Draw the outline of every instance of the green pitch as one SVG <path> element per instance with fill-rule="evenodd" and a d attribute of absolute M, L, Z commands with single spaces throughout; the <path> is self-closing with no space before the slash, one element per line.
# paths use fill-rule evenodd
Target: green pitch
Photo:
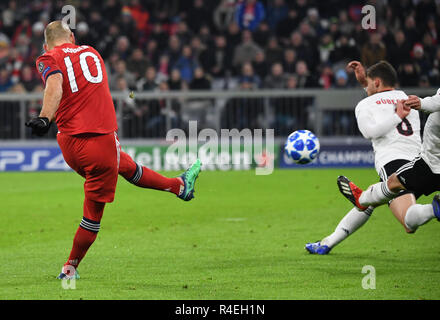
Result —
<path fill-rule="evenodd" d="M 378 179 L 374 170 L 278 170 L 268 176 L 256 176 L 254 171 L 242 172 L 202 172 L 197 181 L 195 199 L 187 203 L 168 193 L 137 188 L 120 178 L 115 202 L 106 206 L 99 235 L 78 269 L 82 279 L 77 281 L 75 290 L 63 289 L 57 276 L 70 251 L 73 237 L 82 217 L 82 178 L 73 173 L 0 173 L 0 179 L 0 258 L 0 299 L 275 299 L 440 299 L 440 245 L 439 238 L 440 224 L 434 220 L 421 227 L 415 235 L 407 235 L 386 207 L 377 209 L 367 224 L 326 256 L 309 255 L 304 249 L 305 243 L 315 241 L 332 232 L 339 221 L 352 206 L 337 191 L 336 177 L 343 173 L 364 187 Z M 362 289 L 362 267 L 373 266 L 376 272 L 376 289 Z M 430 202 L 430 197 L 420 199 L 421 204 Z"/>

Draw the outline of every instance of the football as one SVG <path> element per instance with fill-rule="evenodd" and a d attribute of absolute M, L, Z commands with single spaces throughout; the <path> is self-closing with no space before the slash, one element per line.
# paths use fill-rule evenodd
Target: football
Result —
<path fill-rule="evenodd" d="M 306 164 L 310 163 L 316 159 L 318 155 L 320 149 L 320 145 L 319 140 L 315 134 L 308 130 L 297 130 L 289 135 L 286 140 L 284 148 L 287 155 L 290 158 L 297 164 Z"/>

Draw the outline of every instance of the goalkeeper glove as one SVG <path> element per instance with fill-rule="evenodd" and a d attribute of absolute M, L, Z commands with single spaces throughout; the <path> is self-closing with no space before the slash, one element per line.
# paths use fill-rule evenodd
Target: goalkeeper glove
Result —
<path fill-rule="evenodd" d="M 46 134 L 49 130 L 51 123 L 47 117 L 36 117 L 38 118 L 33 118 L 24 124 L 28 127 L 32 128 L 32 134 L 34 134 L 38 136 L 42 136 Z"/>

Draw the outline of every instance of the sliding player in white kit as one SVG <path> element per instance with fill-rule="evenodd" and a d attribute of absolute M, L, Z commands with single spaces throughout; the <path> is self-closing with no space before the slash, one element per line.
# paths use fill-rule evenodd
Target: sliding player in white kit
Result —
<path fill-rule="evenodd" d="M 411 96 L 402 104 L 406 107 L 431 113 L 428 117 L 424 128 L 423 141 L 420 156 L 400 168 L 385 181 L 373 185 L 364 191 L 358 187 L 347 178 L 342 176 L 338 178 L 338 186 L 342 182 L 349 185 L 348 192 L 343 192 L 344 196 L 359 207 L 371 205 L 377 206 L 381 205 L 394 198 L 403 190 L 412 190 L 421 194 L 428 195 L 436 191 L 440 191 L 440 88 L 436 95 L 421 99 L 415 96 Z M 414 204 L 407 209 L 404 221 L 407 228 L 414 232 L 422 225 L 435 218 L 440 222 L 440 194 L 435 195 L 431 204 Z"/>
<path fill-rule="evenodd" d="M 381 181 L 386 181 L 388 177 L 403 165 L 408 163 L 419 154 L 421 146 L 419 114 L 415 110 L 410 111 L 404 108 L 402 104 L 396 108 L 397 102 L 409 98 L 402 90 L 395 90 L 397 79 L 396 71 L 388 62 L 382 61 L 370 67 L 366 73 L 360 62 L 352 61 L 347 65 L 354 70 L 358 81 L 362 84 L 367 92 L 368 97 L 359 102 L 355 110 L 358 127 L 364 137 L 372 142 L 375 155 L 375 167 Z M 328 254 L 331 249 L 361 227 L 370 218 L 375 206 L 358 207 L 354 206 L 340 222 L 332 234 L 320 241 L 306 244 L 305 249 L 309 252 L 315 254 Z M 402 191 L 396 199 L 390 203 L 390 208 L 394 215 L 402 224 L 407 232 L 412 231 L 405 227 L 404 219 L 407 208 L 413 205 L 420 194 L 407 191 Z"/>

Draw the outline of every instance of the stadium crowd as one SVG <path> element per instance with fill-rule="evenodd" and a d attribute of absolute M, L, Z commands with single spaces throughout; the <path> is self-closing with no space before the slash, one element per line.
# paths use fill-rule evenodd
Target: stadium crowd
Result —
<path fill-rule="evenodd" d="M 440 2 L 428 0 L 386 0 L 364 1 L 336 0 L 160 0 L 51 1 L 47 0 L 10 0 L 0 2 L 0 92 L 30 92 L 43 90 L 35 66 L 36 57 L 42 53 L 43 33 L 46 23 L 64 18 L 62 7 L 68 4 L 76 7 L 76 26 L 74 30 L 77 44 L 91 45 L 99 51 L 106 62 L 111 90 L 130 90 L 157 91 L 191 89 L 231 89 L 252 90 L 260 88 L 321 88 L 321 89 L 357 87 L 354 74 L 345 68 L 347 62 L 356 59 L 368 66 L 382 59 L 388 59 L 397 70 L 401 87 L 428 86 L 440 87 L 440 30 L 437 18 L 440 14 Z M 366 30 L 361 27 L 362 5 L 372 4 L 376 11 L 376 29 Z"/>
<path fill-rule="evenodd" d="M 75 5 L 77 21 L 75 32 L 77 43 L 93 45 L 101 53 L 108 66 L 111 90 L 127 88 L 140 90 L 169 89 L 207 89 L 217 86 L 229 87 L 234 85 L 244 89 L 267 88 L 343 88 L 356 85 L 353 76 L 345 68 L 346 61 L 359 58 L 367 67 L 381 59 L 388 59 L 398 71 L 401 86 L 440 86 L 440 69 L 439 24 L 436 19 L 439 15 L 439 2 L 427 0 L 352 1 L 274 0 L 153 0 L 59 1 L 37 0 L 25 1 L 11 0 L 0 3 L 0 92 L 42 90 L 34 66 L 35 58 L 42 53 L 43 29 L 49 21 L 62 18 L 62 7 L 67 4 Z M 373 4 L 376 9 L 377 30 L 364 30 L 361 26 L 363 4 Z"/>

